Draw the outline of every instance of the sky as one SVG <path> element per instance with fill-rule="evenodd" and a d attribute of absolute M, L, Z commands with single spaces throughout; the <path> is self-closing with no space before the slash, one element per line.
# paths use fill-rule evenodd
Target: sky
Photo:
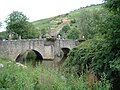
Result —
<path fill-rule="evenodd" d="M 0 31 L 3 31 L 5 26 L 4 24 L 4 22 L 9 14 L 13 12 L 13 11 L 17 11 L 21 12 L 26 15 L 29 19 L 30 22 L 37 20 L 38 20 L 51 17 L 56 16 L 58 15 L 67 13 L 76 9 L 80 9 L 78 8 L 88 6 L 92 4 L 99 4 L 103 2 L 103 0 L 1 0 L 0 5 L 0 22 L 2 22 L 3 24 L 3 28 L 0 28 Z"/>

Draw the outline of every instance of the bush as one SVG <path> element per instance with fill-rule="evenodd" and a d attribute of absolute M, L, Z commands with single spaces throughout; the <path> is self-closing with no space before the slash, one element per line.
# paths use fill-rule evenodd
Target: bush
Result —
<path fill-rule="evenodd" d="M 76 77 L 72 75 L 68 74 L 68 75 L 61 74 L 53 70 L 49 69 L 45 69 L 43 66 L 34 68 L 27 66 L 29 67 L 24 68 L 14 63 L 9 63 L 2 68 L 0 68 L 0 90 L 88 90 L 89 88 L 86 82 L 86 80 L 84 76 L 84 75 L 80 77 Z M 103 84 L 101 85 L 100 83 L 99 87 L 97 84 L 95 88 L 98 88 L 97 90 L 103 90 L 99 88 L 105 88 L 106 88 L 106 83 L 104 86 Z M 108 89 L 103 89 L 106 90 Z"/>
<path fill-rule="evenodd" d="M 73 19 L 69 22 L 73 24 L 77 22 L 76 19 Z"/>

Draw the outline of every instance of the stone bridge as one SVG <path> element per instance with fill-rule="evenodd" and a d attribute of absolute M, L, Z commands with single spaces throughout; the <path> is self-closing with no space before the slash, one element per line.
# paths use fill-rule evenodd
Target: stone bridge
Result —
<path fill-rule="evenodd" d="M 27 55 L 27 52 L 31 50 L 34 51 L 37 57 L 35 58 L 38 60 L 54 60 L 56 57 L 60 57 L 61 55 L 61 51 L 65 57 L 66 55 L 67 57 L 67 54 L 71 48 L 72 49 L 75 45 L 76 47 L 76 41 L 74 40 L 64 39 L 66 40 L 58 39 L 54 41 L 50 41 L 41 39 L 42 40 L 38 39 L 26 39 L 24 40 L 12 40 L 0 41 L 0 56 L 4 56 L 9 58 L 13 60 L 19 61 L 19 58 L 23 58 L 21 56 Z"/>

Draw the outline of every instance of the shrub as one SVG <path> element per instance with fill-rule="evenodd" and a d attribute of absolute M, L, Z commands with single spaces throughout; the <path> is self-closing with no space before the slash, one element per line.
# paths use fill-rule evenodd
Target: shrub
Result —
<path fill-rule="evenodd" d="M 0 68 L 0 90 L 89 90 L 89 88 L 86 82 L 86 79 L 84 75 L 83 75 L 80 77 L 76 77 L 72 75 L 63 73 L 62 74 L 50 69 L 45 69 L 43 66 L 34 68 L 28 66 L 27 68 L 24 68 L 15 64 L 16 63 L 9 63 L 2 68 Z M 99 89 L 96 90 L 103 90 L 101 89 L 100 88 L 106 88 L 106 83 L 105 85 L 101 84 L 99 86 L 99 84 L 94 87 Z M 108 89 L 103 89 L 106 90 Z"/>

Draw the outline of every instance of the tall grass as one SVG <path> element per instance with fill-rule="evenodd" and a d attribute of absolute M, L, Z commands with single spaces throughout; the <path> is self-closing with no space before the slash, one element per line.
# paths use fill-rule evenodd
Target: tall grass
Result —
<path fill-rule="evenodd" d="M 11 61 L 11 60 L 6 57 L 1 57 L 0 55 L 0 64 L 5 64 Z"/>
<path fill-rule="evenodd" d="M 51 69 L 47 69 L 42 66 L 38 66 L 34 68 L 30 66 L 28 66 L 25 68 L 21 66 L 16 65 L 15 62 L 11 62 L 13 63 L 7 63 L 4 67 L 0 68 L 0 90 L 93 90 L 91 89 L 98 90 L 108 90 L 110 89 L 110 85 L 109 82 L 104 79 L 101 81 L 97 82 L 94 86 L 94 88 L 90 88 L 87 84 L 86 80 L 84 75 L 83 75 L 80 77 L 74 77 L 74 75 L 71 75 L 63 73 L 59 73 Z"/>

